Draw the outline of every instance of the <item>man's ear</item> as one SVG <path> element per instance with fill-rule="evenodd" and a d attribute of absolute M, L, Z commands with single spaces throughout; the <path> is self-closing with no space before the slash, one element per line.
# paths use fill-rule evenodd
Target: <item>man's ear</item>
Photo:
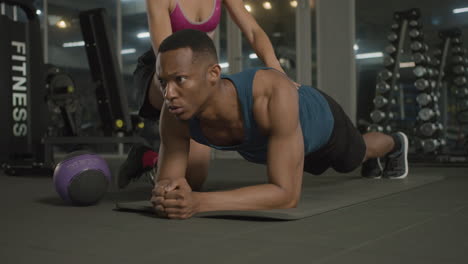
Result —
<path fill-rule="evenodd" d="M 220 64 L 214 64 L 210 66 L 209 65 L 208 74 L 208 78 L 209 82 L 214 83 L 215 83 L 220 79 L 221 73 L 221 67 L 218 65 Z"/>

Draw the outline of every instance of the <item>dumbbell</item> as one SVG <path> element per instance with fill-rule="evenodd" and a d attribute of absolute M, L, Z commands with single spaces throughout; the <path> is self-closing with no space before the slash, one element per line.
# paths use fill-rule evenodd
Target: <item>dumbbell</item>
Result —
<path fill-rule="evenodd" d="M 415 8 L 414 8 L 410 10 L 412 11 L 411 12 L 410 15 L 411 15 L 413 19 L 417 19 L 419 18 L 421 14 L 420 15 L 420 10 Z"/>
<path fill-rule="evenodd" d="M 415 53 L 411 56 L 413 57 L 413 61 L 417 64 L 421 64 L 425 62 L 426 62 L 426 56 L 421 53 L 417 52 L 419 53 Z"/>
<path fill-rule="evenodd" d="M 442 125 L 440 124 L 429 123 L 425 123 L 421 125 L 419 129 L 420 129 L 421 134 L 427 137 L 429 137 L 433 135 L 433 134 L 439 130 L 441 130 Z"/>
<path fill-rule="evenodd" d="M 384 58 L 384 65 L 387 67 L 393 65 L 395 62 L 394 58 L 390 56 L 386 55 Z"/>
<path fill-rule="evenodd" d="M 385 81 L 389 79 L 393 76 L 392 72 L 389 70 L 386 69 L 384 70 L 379 73 L 379 78 L 380 76 L 381 80 Z"/>
<path fill-rule="evenodd" d="M 368 130 L 367 128 L 368 132 L 384 132 L 384 130 L 383 126 L 376 124 L 371 124 L 368 128 Z"/>
<path fill-rule="evenodd" d="M 395 45 L 391 44 L 389 45 L 385 48 L 385 52 L 388 54 L 392 54 L 396 52 L 397 51 L 397 47 L 396 49 Z"/>
<path fill-rule="evenodd" d="M 452 53 L 454 54 L 461 55 L 463 54 L 463 50 L 462 47 L 458 46 L 454 46 L 453 48 L 452 46 Z"/>
<path fill-rule="evenodd" d="M 383 81 L 382 81 L 378 83 L 376 87 L 377 92 L 383 94 L 389 92 L 391 88 L 389 84 Z"/>
<path fill-rule="evenodd" d="M 411 20 L 409 23 L 410 27 L 418 27 L 420 25 L 418 21 L 416 20 Z"/>
<path fill-rule="evenodd" d="M 415 41 L 410 44 L 410 48 L 414 51 L 418 51 L 422 50 L 423 46 L 423 44 L 422 43 L 418 41 Z"/>
<path fill-rule="evenodd" d="M 411 30 L 410 29 L 409 36 L 412 38 L 417 38 L 421 36 L 422 34 L 420 30 L 416 28 L 415 28 Z"/>
<path fill-rule="evenodd" d="M 439 67 L 439 66 L 441 63 L 440 59 L 434 59 L 434 61 L 433 59 L 431 63 L 430 63 L 432 66 Z"/>
<path fill-rule="evenodd" d="M 425 68 L 427 69 L 427 73 L 429 77 L 434 77 L 435 75 L 436 77 L 435 72 L 432 68 L 428 67 L 429 68 Z"/>
<path fill-rule="evenodd" d="M 394 113 L 390 112 L 391 113 L 386 113 L 380 110 L 374 110 L 371 114 L 371 118 L 374 122 L 375 123 L 379 123 L 385 119 L 387 118 L 389 119 L 393 119 L 395 117 Z"/>
<path fill-rule="evenodd" d="M 410 47 L 413 52 L 424 51 L 428 51 L 429 47 L 427 44 L 423 44 L 422 42 L 418 41 L 413 41 L 410 45 Z"/>
<path fill-rule="evenodd" d="M 417 76 L 415 77 L 423 77 L 427 72 L 427 68 L 423 66 L 418 66 L 413 69 L 413 73 Z"/>
<path fill-rule="evenodd" d="M 416 98 L 417 103 L 422 106 L 425 106 L 431 103 L 433 100 L 432 101 L 432 96 L 426 93 L 420 93 Z"/>
<path fill-rule="evenodd" d="M 464 62 L 464 58 L 463 57 L 458 55 L 459 56 L 454 56 L 452 60 L 453 63 L 456 64 L 462 64 Z"/>
<path fill-rule="evenodd" d="M 461 44 L 461 39 L 456 37 L 457 38 L 452 38 L 452 43 L 459 44 Z"/>
<path fill-rule="evenodd" d="M 424 152 L 428 153 L 436 151 L 441 145 L 441 143 L 436 139 L 426 139 L 422 141 L 422 145 Z"/>
<path fill-rule="evenodd" d="M 381 108 L 387 105 L 389 101 L 388 99 L 381 95 L 379 95 L 374 98 L 373 102 L 376 108 Z M 394 99 L 393 100 L 394 102 Z"/>
<path fill-rule="evenodd" d="M 454 83 L 459 86 L 461 86 L 467 83 L 467 78 L 463 76 L 460 76 L 454 79 Z"/>
<path fill-rule="evenodd" d="M 424 121 L 428 121 L 430 120 L 436 116 L 436 112 L 433 110 L 429 108 L 423 108 L 419 111 L 418 116 L 419 118 Z"/>
<path fill-rule="evenodd" d="M 462 65 L 457 65 L 453 67 L 453 72 L 458 75 L 461 75 L 465 73 L 465 67 Z"/>
<path fill-rule="evenodd" d="M 398 40 L 398 36 L 395 32 L 391 32 L 393 33 L 390 33 L 387 37 L 390 42 L 396 42 L 394 41 Z"/>
<path fill-rule="evenodd" d="M 397 23 L 395 23 L 391 25 L 391 27 L 394 31 L 395 30 L 399 29 L 400 25 Z"/>
<path fill-rule="evenodd" d="M 425 89 L 429 88 L 430 84 L 431 85 L 429 81 L 426 79 L 421 79 L 423 78 L 416 80 L 414 84 L 417 89 L 421 91 L 425 90 Z"/>

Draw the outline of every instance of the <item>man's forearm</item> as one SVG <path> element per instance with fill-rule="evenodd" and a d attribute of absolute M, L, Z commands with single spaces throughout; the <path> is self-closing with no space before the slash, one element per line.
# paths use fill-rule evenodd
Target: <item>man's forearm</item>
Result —
<path fill-rule="evenodd" d="M 198 204 L 197 212 L 233 210 L 263 210 L 274 209 L 291 208 L 297 206 L 297 199 L 294 198 L 298 196 L 274 184 L 261 184 L 228 191 L 212 192 L 203 192 L 195 193 L 197 198 Z"/>

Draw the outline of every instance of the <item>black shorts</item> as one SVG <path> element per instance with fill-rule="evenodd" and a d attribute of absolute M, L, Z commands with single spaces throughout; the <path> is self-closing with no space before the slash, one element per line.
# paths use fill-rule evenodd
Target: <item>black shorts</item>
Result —
<path fill-rule="evenodd" d="M 310 173 L 317 175 L 321 174 L 329 168 L 333 168 L 336 172 L 345 173 L 350 172 L 360 166 L 364 158 L 366 151 L 366 146 L 362 136 L 358 130 L 353 124 L 341 107 L 333 98 L 320 91 L 327 101 L 331 109 L 332 114 L 334 118 L 334 127 L 330 138 L 326 144 L 318 150 L 305 156 L 304 164 L 304 171 Z"/>
<path fill-rule="evenodd" d="M 137 99 L 139 107 L 139 116 L 153 121 L 159 121 L 160 110 L 153 107 L 150 103 L 148 99 L 148 93 L 151 82 L 152 82 L 155 71 L 155 64 L 156 60 L 155 55 L 152 49 L 150 49 L 138 58 L 137 66 L 133 74 L 133 80 L 135 89 L 137 89 Z"/>

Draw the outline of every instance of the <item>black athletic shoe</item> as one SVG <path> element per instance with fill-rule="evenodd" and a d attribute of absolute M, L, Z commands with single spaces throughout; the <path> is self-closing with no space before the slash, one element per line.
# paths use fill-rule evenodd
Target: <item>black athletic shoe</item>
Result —
<path fill-rule="evenodd" d="M 129 185 L 130 182 L 138 180 L 143 174 L 151 174 L 154 167 L 143 167 L 143 161 L 142 163 L 143 155 L 148 151 L 154 151 L 149 147 L 142 144 L 136 144 L 131 148 L 125 161 L 120 167 L 118 175 L 118 184 L 119 188 L 124 188 Z"/>
<path fill-rule="evenodd" d="M 394 138 L 398 139 L 400 143 L 401 148 L 387 155 L 388 159 L 386 166 L 383 173 L 383 176 L 390 179 L 402 179 L 407 177 L 408 173 L 408 162 L 407 158 L 408 152 L 408 139 L 406 135 L 401 132 L 397 132 L 399 133 L 394 134 Z"/>
<path fill-rule="evenodd" d="M 361 176 L 364 177 L 368 178 L 379 179 L 382 177 L 384 166 L 386 164 L 382 164 L 382 158 L 372 158 L 363 163 L 361 167 Z"/>

